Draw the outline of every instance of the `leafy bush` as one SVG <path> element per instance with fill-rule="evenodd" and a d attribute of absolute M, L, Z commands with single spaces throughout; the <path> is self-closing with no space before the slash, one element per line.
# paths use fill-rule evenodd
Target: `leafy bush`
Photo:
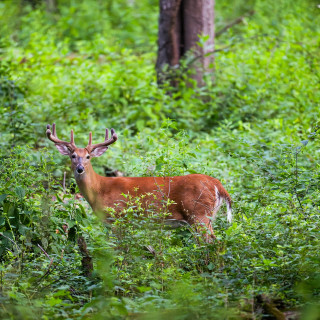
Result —
<path fill-rule="evenodd" d="M 34 318 L 34 311 L 40 317 L 43 312 L 49 313 L 60 313 L 59 308 L 67 308 L 74 304 L 79 304 L 89 294 L 86 289 L 89 284 L 88 280 L 81 275 L 80 254 L 74 244 L 83 225 L 85 212 L 83 205 L 74 201 L 73 196 L 53 197 L 54 190 L 61 192 L 61 188 L 53 178 L 51 173 L 54 163 L 50 154 L 48 155 L 45 150 L 38 152 L 18 147 L 9 153 L 1 154 L 0 211 L 0 246 L 1 280 L 1 298 L 3 307 L 0 311 L 1 317 Z M 30 313 L 30 304 L 34 308 Z"/>

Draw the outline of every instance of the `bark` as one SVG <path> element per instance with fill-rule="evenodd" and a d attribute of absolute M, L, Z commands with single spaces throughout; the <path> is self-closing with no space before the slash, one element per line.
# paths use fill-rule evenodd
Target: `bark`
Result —
<path fill-rule="evenodd" d="M 46 8 L 49 13 L 53 13 L 57 11 L 57 1 L 55 0 L 45 0 L 46 4 Z"/>
<path fill-rule="evenodd" d="M 199 86 L 203 84 L 203 76 L 205 72 L 212 72 L 214 59 L 212 55 L 205 55 L 214 50 L 214 0 L 160 0 L 159 34 L 158 37 L 158 56 L 156 66 L 158 74 L 158 82 L 160 83 L 166 78 L 166 74 L 162 71 L 166 64 L 172 68 L 178 68 L 180 59 L 185 56 L 188 51 L 197 57 L 195 66 L 196 73 L 194 76 Z M 209 37 L 203 46 L 198 46 L 199 38 L 201 35 Z"/>
<path fill-rule="evenodd" d="M 174 66 L 178 65 L 181 56 L 180 52 L 181 48 L 180 46 L 181 42 L 181 26 L 179 14 L 180 14 L 180 10 L 181 0 L 160 0 L 159 32 L 158 37 L 158 55 L 156 64 L 156 68 L 158 72 L 158 82 L 162 83 L 163 77 L 162 71 L 165 65 Z"/>
<path fill-rule="evenodd" d="M 57 11 L 57 0 L 22 0 L 22 5 L 29 4 L 31 5 L 33 9 L 34 9 L 43 2 L 44 2 L 46 6 L 46 10 L 50 13 L 53 13 Z"/>
<path fill-rule="evenodd" d="M 37 6 L 38 5 L 41 3 L 41 0 L 22 0 L 21 5 L 23 6 L 28 4 L 31 5 L 34 10 Z"/>
<path fill-rule="evenodd" d="M 184 20 L 184 52 L 192 51 L 193 55 L 201 57 L 196 62 L 194 67 L 196 71 L 194 78 L 200 86 L 203 84 L 203 75 L 206 73 L 213 73 L 213 68 L 214 58 L 213 54 L 205 55 L 214 50 L 214 0 L 203 0 L 199 1 L 189 0 L 184 0 L 183 14 Z M 208 36 L 208 38 L 202 46 L 197 45 L 200 35 L 204 36 Z"/>
<path fill-rule="evenodd" d="M 78 245 L 80 252 L 82 256 L 81 265 L 82 263 L 82 269 L 85 276 L 89 277 L 92 275 L 93 269 L 93 262 L 88 250 L 87 249 L 87 245 L 85 240 L 84 237 L 80 236 L 78 239 Z"/>

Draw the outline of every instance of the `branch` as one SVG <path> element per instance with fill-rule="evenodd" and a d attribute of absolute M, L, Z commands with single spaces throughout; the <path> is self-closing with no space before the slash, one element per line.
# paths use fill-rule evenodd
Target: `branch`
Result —
<path fill-rule="evenodd" d="M 18 250 L 18 251 L 22 252 L 20 248 L 17 243 L 7 236 L 5 235 L 1 232 L 0 231 L 0 236 L 1 236 L 5 238 L 15 245 Z"/>
<path fill-rule="evenodd" d="M 64 172 L 63 185 L 63 191 L 65 195 L 66 192 L 66 172 Z"/>
<path fill-rule="evenodd" d="M 200 55 L 195 56 L 194 58 L 187 62 L 187 66 L 189 66 L 193 64 L 196 61 L 204 56 L 210 55 L 215 53 L 218 52 L 224 51 L 230 48 L 235 46 L 237 44 L 246 42 L 248 40 L 252 40 L 261 37 L 267 37 L 270 35 L 266 34 L 259 34 L 248 38 L 239 40 L 232 43 L 231 44 L 221 48 L 205 53 L 205 55 L 202 54 Z"/>
<path fill-rule="evenodd" d="M 38 244 L 38 246 L 45 255 L 50 261 L 52 260 L 46 251 Z"/>
<path fill-rule="evenodd" d="M 233 27 L 235 25 L 240 23 L 244 21 L 245 17 L 247 17 L 252 16 L 255 12 L 256 11 L 252 10 L 250 11 L 244 15 L 240 17 L 239 17 L 230 23 L 228 24 L 220 30 L 215 33 L 215 37 L 217 38 L 218 37 L 229 29 Z"/>

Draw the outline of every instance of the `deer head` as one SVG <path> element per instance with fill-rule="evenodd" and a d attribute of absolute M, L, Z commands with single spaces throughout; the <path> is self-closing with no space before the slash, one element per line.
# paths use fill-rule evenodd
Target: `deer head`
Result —
<path fill-rule="evenodd" d="M 77 148 L 74 141 L 74 134 L 72 129 L 70 142 L 63 141 L 57 138 L 55 122 L 52 127 L 52 133 L 49 124 L 47 126 L 46 134 L 49 140 L 55 143 L 55 145 L 59 152 L 63 155 L 67 155 L 71 158 L 72 169 L 74 172 L 76 179 L 84 176 L 87 171 L 92 168 L 90 161 L 92 157 L 98 157 L 102 155 L 108 148 L 108 146 L 116 141 L 118 137 L 113 129 L 111 129 L 111 137 L 109 140 L 109 132 L 106 128 L 105 141 L 97 144 L 92 144 L 92 132 L 89 133 L 89 140 L 88 145 L 84 148 Z"/>

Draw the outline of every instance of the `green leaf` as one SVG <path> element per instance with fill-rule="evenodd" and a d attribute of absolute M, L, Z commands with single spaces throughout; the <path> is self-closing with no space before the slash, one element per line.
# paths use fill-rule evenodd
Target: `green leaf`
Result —
<path fill-rule="evenodd" d="M 196 159 L 197 159 L 197 157 L 195 153 L 191 152 L 190 152 L 187 154 L 191 156 Z"/>
<path fill-rule="evenodd" d="M 78 203 L 79 209 L 80 207 L 80 211 L 81 213 L 83 218 L 87 218 L 86 210 L 85 210 L 84 206 L 80 203 Z"/>
<path fill-rule="evenodd" d="M 63 200 L 61 198 L 57 193 L 56 195 L 56 199 L 57 197 L 58 202 L 63 203 Z"/>
<path fill-rule="evenodd" d="M 140 291 L 139 292 L 143 293 L 149 291 L 153 290 L 152 289 L 151 287 L 140 286 L 142 287 L 138 287 L 136 288 Z"/>
<path fill-rule="evenodd" d="M 0 195 L 0 205 L 2 203 L 7 196 L 7 194 L 4 194 Z"/>
<path fill-rule="evenodd" d="M 43 248 L 46 250 L 48 246 L 48 240 L 46 238 L 42 238 L 41 240 Z"/>
<path fill-rule="evenodd" d="M 207 267 L 209 271 L 210 270 L 212 270 L 216 267 L 215 266 L 212 262 L 210 262 Z"/>
<path fill-rule="evenodd" d="M 20 186 L 16 187 L 15 190 L 16 194 L 21 201 L 25 196 L 25 189 Z"/>

